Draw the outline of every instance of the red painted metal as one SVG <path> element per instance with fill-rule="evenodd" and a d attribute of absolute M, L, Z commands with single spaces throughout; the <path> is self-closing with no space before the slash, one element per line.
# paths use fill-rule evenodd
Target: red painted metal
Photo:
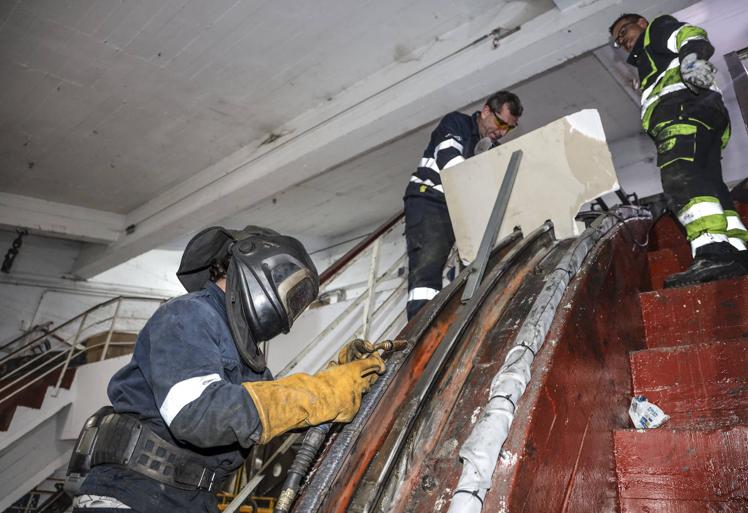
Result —
<path fill-rule="evenodd" d="M 506 282 L 481 308 L 479 314 L 480 322 L 470 328 L 463 338 L 463 343 L 453 361 L 452 371 L 442 376 L 435 388 L 433 397 L 425 409 L 424 420 L 418 428 L 409 449 L 408 470 L 398 484 L 398 488 L 407 492 L 398 493 L 388 509 L 389 513 L 428 513 L 439 510 L 450 497 L 448 490 L 454 487 L 462 470 L 457 464 L 459 448 L 465 440 L 486 401 L 492 378 L 502 365 L 511 340 L 529 311 L 534 297 L 543 289 L 542 274 L 531 284 L 532 278 L 525 279 L 536 264 L 546 256 L 541 254 L 531 261 L 515 270 Z"/>
<path fill-rule="evenodd" d="M 649 251 L 656 251 L 682 245 L 687 242 L 684 230 L 673 216 L 669 215 L 663 215 L 655 224 L 649 234 Z"/>
<path fill-rule="evenodd" d="M 640 300 L 646 338 L 648 348 L 665 347 L 706 342 L 715 340 L 748 337 L 748 276 L 734 280 L 713 282 L 697 286 L 653 291 L 640 294 Z"/>
<path fill-rule="evenodd" d="M 386 232 L 399 221 L 404 217 L 404 211 L 400 211 L 391 217 L 365 238 L 348 251 L 320 274 L 320 284 L 324 284 L 334 277 L 341 269 L 365 250 L 378 238 Z"/>
<path fill-rule="evenodd" d="M 630 379 L 627 352 L 644 347 L 640 315 L 637 309 L 637 294 L 642 283 L 647 283 L 645 251 L 630 243 L 631 236 L 640 241 L 650 226 L 646 221 L 627 222 L 632 234 L 620 228 L 591 254 L 564 297 L 545 344 L 533 366 L 535 374 L 518 406 L 513 426 L 504 447 L 504 457 L 495 471 L 491 488 L 485 500 L 483 511 L 592 513 L 617 511 L 617 502 L 612 430 L 629 426 L 627 411 L 630 398 Z"/>
<path fill-rule="evenodd" d="M 671 416 L 666 427 L 671 428 L 712 429 L 748 423 L 748 338 L 724 342 L 717 342 L 640 351 L 630 354 L 634 394 L 645 396 Z"/>
<path fill-rule="evenodd" d="M 619 492 L 622 513 L 635 512 L 661 513 L 686 512 L 748 512 L 748 426 L 737 426 L 728 430 L 696 431 L 674 431 L 661 428 L 656 430 L 640 431 L 624 430 L 615 432 L 615 450 Z"/>
<path fill-rule="evenodd" d="M 693 261 L 690 246 L 684 242 L 684 243 L 655 251 L 651 251 L 647 255 L 651 289 L 662 289 L 666 277 L 674 273 L 680 272 L 686 269 Z"/>

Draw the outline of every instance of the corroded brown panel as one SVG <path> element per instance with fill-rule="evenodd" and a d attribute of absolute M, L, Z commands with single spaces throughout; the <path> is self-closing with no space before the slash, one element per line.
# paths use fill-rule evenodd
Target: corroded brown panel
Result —
<path fill-rule="evenodd" d="M 628 230 L 619 228 L 599 244 L 588 258 L 564 297 L 545 343 L 533 367 L 534 376 L 518 407 L 514 423 L 485 501 L 484 511 L 539 513 L 557 512 L 592 513 L 617 511 L 616 479 L 613 452 L 612 430 L 628 426 L 627 412 L 631 395 L 628 352 L 642 348 L 644 338 L 637 297 L 640 286 L 647 282 L 645 250 L 632 243 L 632 237 L 639 241 L 644 239 L 650 223 L 642 221 L 627 222 Z"/>

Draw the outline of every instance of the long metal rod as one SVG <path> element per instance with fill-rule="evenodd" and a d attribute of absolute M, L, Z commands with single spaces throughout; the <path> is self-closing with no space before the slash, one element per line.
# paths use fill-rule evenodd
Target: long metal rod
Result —
<path fill-rule="evenodd" d="M 462 303 L 467 303 L 473 296 L 481 283 L 490 254 L 500 230 L 517 175 L 522 156 L 522 150 L 516 150 L 512 154 L 493 207 L 475 259 L 470 267 L 470 273 L 461 299 Z"/>
<path fill-rule="evenodd" d="M 490 283 L 486 283 L 480 294 L 475 294 L 465 306 L 458 312 L 457 317 L 432 355 L 410 394 L 411 398 L 401 415 L 407 422 L 397 433 L 391 443 L 385 460 L 368 497 L 361 497 L 363 504 L 361 510 L 365 513 L 370 512 L 380 499 L 384 483 L 390 476 L 394 466 L 400 455 L 406 439 L 409 435 L 425 399 L 433 388 L 436 378 L 444 367 L 446 362 L 493 286 L 520 257 L 542 236 L 550 230 L 552 225 L 546 223 L 513 248 L 492 271 Z"/>
<path fill-rule="evenodd" d="M 360 339 L 367 339 L 370 327 L 372 311 L 376 295 L 375 293 L 376 285 L 375 281 L 379 260 L 381 238 L 377 238 L 372 245 L 372 251 L 369 275 L 368 279 L 367 290 L 368 297 L 364 304 L 363 317 L 363 325 Z"/>
<path fill-rule="evenodd" d="M 115 310 L 111 320 L 111 324 L 106 337 L 104 348 L 101 356 L 100 361 L 103 361 L 106 357 L 109 347 L 113 333 L 122 302 L 120 299 L 116 304 Z"/>
<path fill-rule="evenodd" d="M 406 350 L 395 355 L 389 360 L 385 372 L 377 381 L 369 392 L 363 396 L 360 410 L 352 422 L 343 427 L 329 447 L 325 456 L 316 467 L 305 491 L 294 506 L 294 512 L 311 513 L 318 511 L 321 503 L 327 497 L 331 487 L 354 449 L 356 441 L 360 439 L 364 425 L 391 384 L 410 351 Z M 467 271 L 463 270 L 438 296 L 428 303 L 413 325 L 405 328 L 400 334 L 407 337 L 411 346 L 421 339 L 444 309 L 460 291 L 467 278 Z M 500 241 L 494 252 L 506 250 L 522 238 L 521 232 L 515 231 Z"/>
<path fill-rule="evenodd" d="M 57 397 L 62 382 L 65 374 L 66 373 L 72 358 L 72 355 L 78 344 L 81 333 L 84 325 L 87 318 L 88 314 L 85 314 L 81 319 L 75 338 L 74 342 L 69 349 L 65 363 L 58 377 L 56 385 L 54 390 L 52 394 L 53 397 Z"/>

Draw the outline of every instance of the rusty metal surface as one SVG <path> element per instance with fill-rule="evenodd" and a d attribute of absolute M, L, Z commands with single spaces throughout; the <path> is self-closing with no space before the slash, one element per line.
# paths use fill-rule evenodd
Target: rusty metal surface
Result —
<path fill-rule="evenodd" d="M 630 396 L 629 351 L 643 348 L 643 332 L 637 297 L 638 289 L 649 281 L 646 275 L 646 250 L 632 243 L 632 239 L 643 241 L 651 223 L 641 220 L 627 221 L 627 230 L 620 226 L 598 243 L 567 291 L 544 345 L 534 364 L 534 376 L 517 408 L 513 425 L 484 503 L 484 511 L 597 513 L 617 510 L 616 481 L 613 456 L 612 429 L 627 427 Z"/>
<path fill-rule="evenodd" d="M 494 298 L 502 294 L 503 287 L 495 285 L 515 282 L 511 289 L 515 290 L 521 280 L 519 276 L 530 271 L 529 262 L 553 242 L 552 230 L 544 227 L 531 234 L 524 240 L 501 262 L 487 275 L 480 289 L 470 302 L 459 310 L 438 348 L 431 354 L 424 373 L 409 393 L 407 402 L 397 409 L 397 415 L 391 428 L 386 432 L 381 444 L 377 444 L 378 454 L 370 461 L 358 461 L 358 468 L 367 470 L 360 480 L 349 480 L 345 485 L 345 493 L 338 496 L 336 503 L 328 503 L 320 511 L 373 511 L 376 504 L 388 490 L 385 482 L 390 478 L 394 468 L 402 469 L 402 460 L 396 464 L 396 458 L 400 458 L 406 438 L 412 435 L 414 426 L 426 403 L 425 398 L 434 393 L 435 373 L 442 372 L 441 365 L 447 361 L 453 370 L 456 366 L 452 349 L 457 346 L 457 352 L 461 353 L 475 344 L 461 343 L 475 337 L 478 344 L 482 341 L 482 332 L 472 332 L 474 325 L 483 325 L 485 320 L 475 314 L 492 312 L 491 308 Z M 451 396 L 441 395 L 444 409 L 448 407 L 450 399 L 454 399 L 454 392 L 459 389 L 460 376 L 452 374 L 456 385 Z M 485 323 L 489 327 L 496 318 L 489 314 Z M 384 512 L 389 510 L 387 497 L 384 497 Z M 372 417 L 373 424 L 377 425 L 381 419 Z M 406 447 L 405 462 L 410 453 Z M 392 483 L 398 489 L 396 476 Z M 354 494 L 349 504 L 349 491 Z M 423 415 L 432 424 L 428 415 Z M 434 425 L 438 425 L 438 420 L 434 420 Z"/>
<path fill-rule="evenodd" d="M 459 450 L 487 402 L 491 382 L 501 365 L 515 335 L 543 287 L 546 272 L 553 269 L 571 241 L 564 241 L 549 252 L 538 254 L 508 278 L 501 291 L 487 301 L 479 314 L 480 322 L 473 326 L 464 339 L 460 354 L 453 360 L 450 372 L 442 376 L 431 399 L 425 408 L 408 446 L 408 453 L 401 459 L 403 471 L 400 476 L 394 476 L 390 483 L 392 490 L 397 490 L 388 501 L 381 503 L 378 511 L 405 512 L 435 512 L 447 509 L 452 491 L 460 476 Z"/>
<path fill-rule="evenodd" d="M 382 384 L 382 377 L 364 400 L 371 400 L 377 386 L 384 389 L 384 398 L 376 400 L 365 421 L 361 421 L 359 417 L 331 438 L 314 468 L 310 479 L 293 508 L 294 513 L 316 511 L 347 504 L 353 493 L 353 487 L 358 481 L 397 418 L 419 376 L 428 363 L 431 355 L 442 340 L 452 324 L 461 306 L 459 294 L 468 274 L 462 273 L 433 300 L 426 305 L 408 324 L 397 338 L 408 338 L 410 347 L 388 362 L 388 372 L 392 372 L 389 382 Z M 499 243 L 493 252 L 486 269 L 493 269 L 521 239 L 521 232 L 516 232 Z"/>
<path fill-rule="evenodd" d="M 381 496 L 373 511 L 415 511 L 419 509 L 412 495 L 420 490 L 430 492 L 440 487 L 439 476 L 430 471 L 434 462 L 434 456 L 443 454 L 444 445 L 441 431 L 452 427 L 454 421 L 465 420 L 462 410 L 455 411 L 455 406 L 462 395 L 485 402 L 488 386 L 476 387 L 474 380 L 476 358 L 489 341 L 489 337 L 498 321 L 507 315 L 507 306 L 527 277 L 534 272 L 537 264 L 546 256 L 552 242 L 551 236 L 539 237 L 534 244 L 528 245 L 526 258 L 518 259 L 505 269 L 497 284 L 486 289 L 486 296 L 482 305 L 475 313 L 475 319 L 462 334 L 448 367 L 434 382 L 431 392 L 423 401 L 417 416 L 410 425 L 407 443 L 398 456 L 393 472 L 383 484 Z M 347 511 L 363 511 L 362 505 L 375 502 L 373 497 L 367 498 L 367 483 L 375 484 L 390 450 L 388 443 L 393 437 L 392 432 L 383 445 L 379 455 L 371 463 Z M 393 430 L 407 429 L 407 417 L 401 415 Z M 456 453 L 457 448 L 451 435 L 447 435 L 448 447 Z M 453 465 L 454 481 L 459 475 L 459 466 Z M 431 505 L 425 505 L 426 510 L 430 510 Z M 474 406 L 467 415 L 468 420 Z M 492 352 L 498 350 L 495 345 Z M 462 435 L 468 435 L 463 429 Z"/>

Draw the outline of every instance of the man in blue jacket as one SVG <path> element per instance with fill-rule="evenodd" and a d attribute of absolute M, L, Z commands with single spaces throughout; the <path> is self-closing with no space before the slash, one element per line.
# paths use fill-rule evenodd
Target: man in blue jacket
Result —
<path fill-rule="evenodd" d="M 469 115 L 458 112 L 447 113 L 433 132 L 416 171 L 411 177 L 404 196 L 405 212 L 405 231 L 409 265 L 407 313 L 409 320 L 441 290 L 443 269 L 455 240 L 440 176 L 441 171 L 457 164 L 482 151 L 496 146 L 499 139 L 516 127 L 524 109 L 516 94 L 501 90 L 488 98 L 481 110 Z"/>
<path fill-rule="evenodd" d="M 657 150 L 657 164 L 660 169 L 663 191 L 671 209 L 684 227 L 694 258 L 693 264 L 685 271 L 666 277 L 665 287 L 675 287 L 739 276 L 746 273 L 746 244 L 748 234 L 736 211 L 722 176 L 721 151 L 727 145 L 730 135 L 730 119 L 715 82 L 716 68 L 709 60 L 715 51 L 702 28 L 682 22 L 666 14 L 650 22 L 639 14 L 622 14 L 609 28 L 615 45 L 629 53 L 627 62 L 637 68 L 642 91 L 641 106 L 642 129 L 652 138 Z"/>
<path fill-rule="evenodd" d="M 75 453 L 90 455 L 90 470 L 75 497 L 74 507 L 76 512 L 106 512 L 125 509 L 142 513 L 217 512 L 215 492 L 220 490 L 225 478 L 242 464 L 253 444 L 264 443 L 286 431 L 331 421 L 350 422 L 360 406 L 361 397 L 385 366 L 378 355 L 332 367 L 315 375 L 297 374 L 274 381 L 258 344 L 289 330 L 295 318 L 318 296 L 318 274 L 307 252 L 297 240 L 266 229 L 250 227 L 238 232 L 216 227 L 205 230 L 192 239 L 186 249 L 177 275 L 189 293 L 161 306 L 138 336 L 132 360 L 112 378 L 107 391 L 114 408 L 103 412 L 89 440 L 83 431 Z"/>

